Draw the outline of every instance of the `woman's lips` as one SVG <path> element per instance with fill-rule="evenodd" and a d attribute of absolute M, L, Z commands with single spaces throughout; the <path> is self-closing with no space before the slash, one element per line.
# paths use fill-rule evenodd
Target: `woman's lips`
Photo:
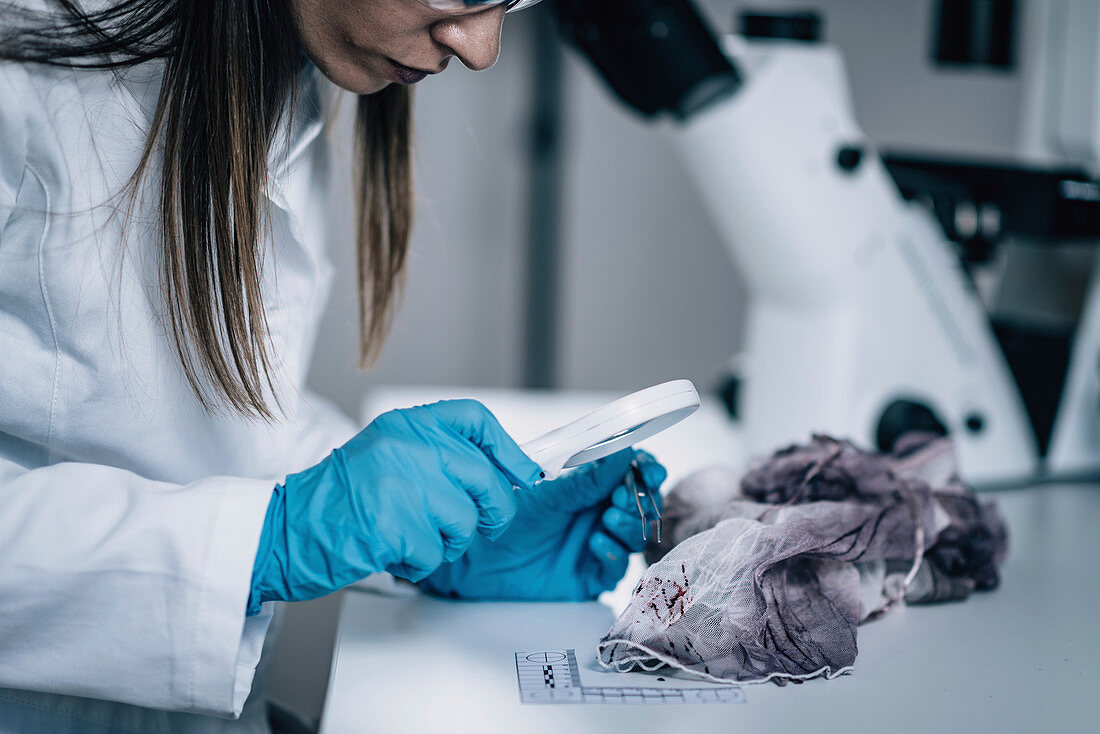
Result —
<path fill-rule="evenodd" d="M 389 58 L 391 66 L 391 71 L 394 78 L 397 82 L 406 85 L 412 85 L 421 81 L 431 73 L 426 71 L 405 66 Z"/>

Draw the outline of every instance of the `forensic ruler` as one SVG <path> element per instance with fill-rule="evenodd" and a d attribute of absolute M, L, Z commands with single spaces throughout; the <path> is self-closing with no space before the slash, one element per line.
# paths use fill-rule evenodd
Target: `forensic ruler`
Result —
<path fill-rule="evenodd" d="M 687 687 L 591 687 L 582 685 L 574 649 L 515 652 L 515 661 L 521 702 L 536 704 L 569 704 L 592 703 L 625 704 L 701 704 L 746 703 L 746 698 L 742 688 L 735 686 Z"/>

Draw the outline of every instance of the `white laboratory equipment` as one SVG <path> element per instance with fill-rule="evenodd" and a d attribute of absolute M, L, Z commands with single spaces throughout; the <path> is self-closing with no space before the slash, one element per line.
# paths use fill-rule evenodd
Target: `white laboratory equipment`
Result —
<path fill-rule="evenodd" d="M 623 101 L 645 115 L 671 113 L 660 129 L 674 143 L 749 290 L 746 337 L 736 363 L 740 390 L 737 408 L 748 455 L 764 453 L 822 431 L 886 450 L 907 429 L 951 434 L 964 478 L 978 484 L 1001 484 L 1100 471 L 1100 280 L 1096 277 L 1077 327 L 1057 408 L 1048 426 L 1032 408 L 1027 375 L 1015 368 L 963 257 L 960 233 L 970 212 L 977 230 L 1014 228 L 1043 239 L 1100 236 L 1100 190 L 1088 165 L 1100 159 L 1100 5 L 1091 2 L 1029 3 L 1019 65 L 1029 76 L 1021 117 L 1029 154 L 1003 167 L 886 157 L 867 139 L 854 114 L 842 54 L 817 38 L 813 13 L 752 16 L 748 33 L 715 38 L 689 0 L 559 0 L 555 5 L 565 33 L 580 48 Z M 1007 192 L 1019 182 L 1041 190 L 1042 200 L 969 201 L 945 214 L 940 190 L 921 186 L 947 176 L 965 199 L 973 187 L 993 180 Z M 941 24 L 950 30 L 954 11 L 979 12 L 981 7 L 941 1 Z M 1004 55 L 1003 43 L 996 39 L 980 49 L 962 48 L 962 54 Z M 1003 24 L 1001 16 L 989 16 L 991 29 Z M 1037 225 L 1031 208 L 1047 214 Z"/>

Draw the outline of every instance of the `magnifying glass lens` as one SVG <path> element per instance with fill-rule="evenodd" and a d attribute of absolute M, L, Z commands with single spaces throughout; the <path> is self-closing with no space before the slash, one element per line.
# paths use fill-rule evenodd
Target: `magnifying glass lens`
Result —
<path fill-rule="evenodd" d="M 575 421 L 525 444 L 521 448 L 542 467 L 546 477 L 551 479 L 559 475 L 562 469 L 576 466 L 602 458 L 627 448 L 661 432 L 694 413 L 700 404 L 699 396 L 693 384 L 687 380 L 675 380 L 634 393 L 611 403 Z"/>
<path fill-rule="evenodd" d="M 605 439 L 594 444 L 586 449 L 589 451 L 594 450 L 616 441 L 632 434 L 643 428 L 652 421 L 646 421 L 646 422 L 636 425 L 628 429 L 619 432 Z"/>

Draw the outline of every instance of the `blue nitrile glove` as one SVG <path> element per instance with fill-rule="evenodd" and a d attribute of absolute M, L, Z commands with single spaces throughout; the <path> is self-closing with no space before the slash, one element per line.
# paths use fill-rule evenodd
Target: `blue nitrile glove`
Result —
<path fill-rule="evenodd" d="M 253 574 L 247 614 L 256 614 L 264 600 L 294 601 L 311 599 L 333 592 L 380 570 L 418 582 L 443 563 L 459 559 L 477 535 L 496 539 L 507 529 L 517 511 L 514 485 L 528 490 L 540 479 L 541 468 L 526 456 L 486 408 L 476 401 L 460 400 L 386 413 L 310 470 L 288 476 L 275 490 L 265 519 Z"/>
<path fill-rule="evenodd" d="M 634 498 L 623 482 L 631 461 L 636 455 L 645 481 L 659 505 L 659 487 L 668 475 L 663 466 L 647 453 L 627 450 L 579 468 L 555 481 L 542 482 L 533 488 L 516 491 L 518 510 L 510 529 L 497 539 L 476 538 L 462 558 L 444 565 L 420 583 L 421 588 L 437 595 L 470 599 L 552 600 L 585 600 L 614 587 L 627 571 L 628 553 L 643 550 L 642 523 Z M 650 518 L 656 517 L 646 498 L 641 500 Z"/>

